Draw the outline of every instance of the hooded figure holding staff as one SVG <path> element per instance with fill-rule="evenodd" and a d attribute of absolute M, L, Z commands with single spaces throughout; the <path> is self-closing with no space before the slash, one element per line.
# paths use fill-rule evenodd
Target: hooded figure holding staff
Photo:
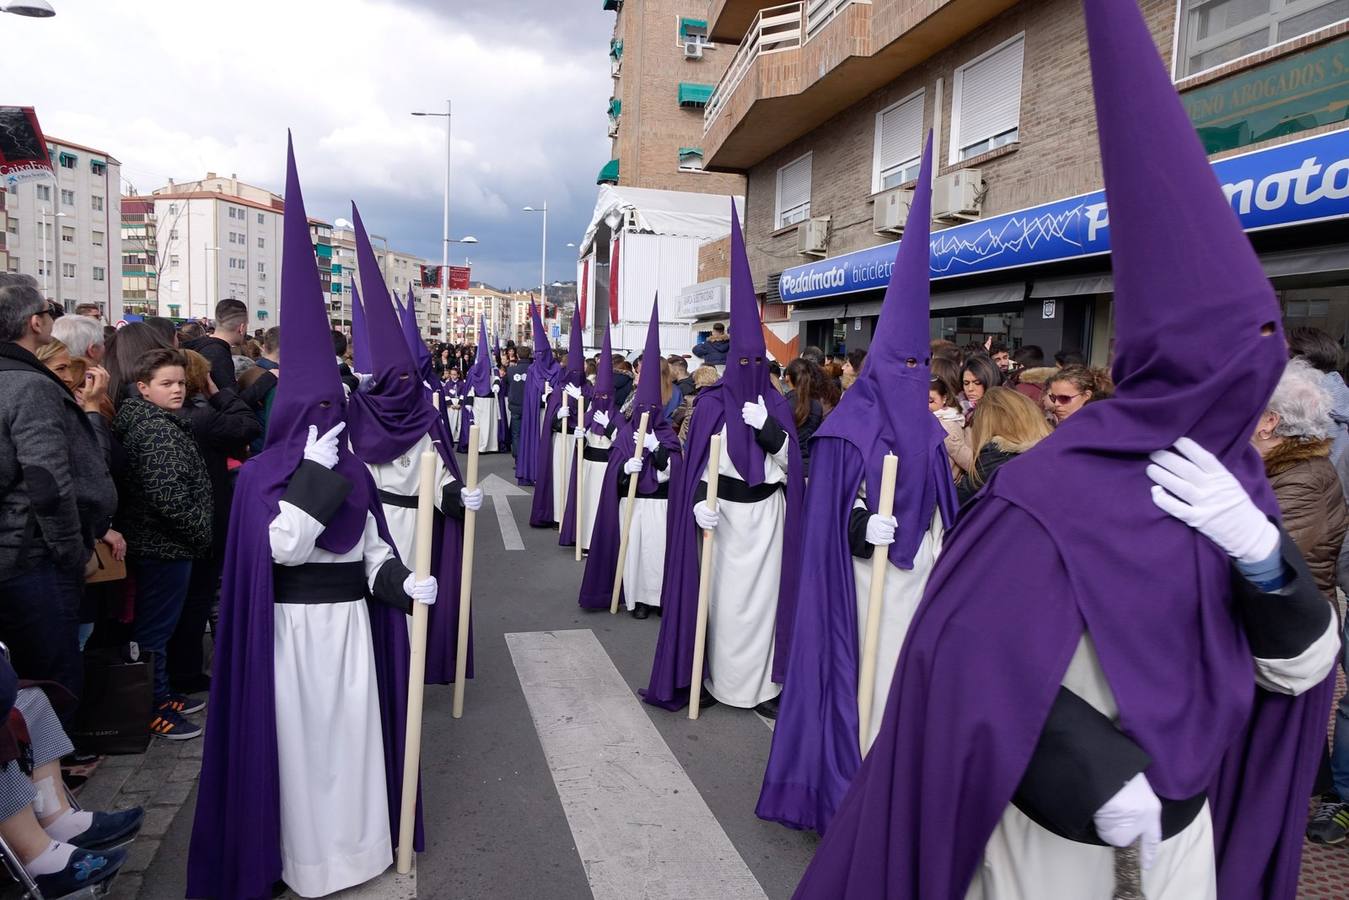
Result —
<path fill-rule="evenodd" d="M 582 431 L 584 442 L 582 449 L 584 472 L 580 517 L 581 525 L 579 538 L 583 552 L 588 552 L 604 485 L 604 477 L 610 461 L 613 436 L 621 419 L 614 397 L 612 367 L 600 366 L 591 395 L 587 403 Z M 578 538 L 576 503 L 577 497 L 576 468 L 573 464 L 568 480 L 566 505 L 558 542 L 563 546 L 573 546 Z M 606 329 L 603 341 L 603 353 L 600 359 L 608 359 L 611 354 L 610 331 Z"/>
<path fill-rule="evenodd" d="M 519 435 L 520 446 L 516 448 L 516 482 L 523 486 L 533 486 L 537 480 L 538 448 L 544 429 L 542 415 L 547 396 L 561 380 L 561 370 L 554 358 L 538 306 L 532 303 L 530 308 L 534 343 L 532 360 L 526 374 Z"/>
<path fill-rule="evenodd" d="M 579 425 L 577 415 L 581 397 L 589 404 L 593 389 L 585 377 L 585 363 L 582 350 L 582 337 L 578 310 L 574 313 L 565 370 L 557 388 L 548 392 L 540 424 L 541 435 L 536 457 L 536 483 L 529 522 L 532 527 L 550 527 L 557 524 L 564 509 L 570 471 L 574 470 L 573 454 L 575 443 L 572 434 Z M 564 422 L 567 433 L 564 440 Z"/>
<path fill-rule="evenodd" d="M 480 318 L 477 348 L 475 358 L 465 380 L 464 391 L 464 403 L 461 415 L 458 450 L 467 454 L 467 443 L 470 426 L 476 423 L 479 427 L 479 453 L 498 452 L 498 424 L 499 408 L 498 395 L 500 391 L 488 347 L 485 321 Z"/>

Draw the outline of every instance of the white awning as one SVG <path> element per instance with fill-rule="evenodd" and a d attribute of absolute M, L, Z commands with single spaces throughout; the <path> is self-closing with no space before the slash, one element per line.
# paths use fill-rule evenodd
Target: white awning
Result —
<path fill-rule="evenodd" d="M 744 199 L 740 196 L 647 189 L 620 186 L 602 185 L 599 190 L 596 207 L 578 250 L 578 258 L 588 255 L 600 225 L 607 222 L 611 229 L 626 222 L 628 231 L 713 240 L 725 237 L 730 231 L 730 201 L 733 200 L 743 223 Z"/>

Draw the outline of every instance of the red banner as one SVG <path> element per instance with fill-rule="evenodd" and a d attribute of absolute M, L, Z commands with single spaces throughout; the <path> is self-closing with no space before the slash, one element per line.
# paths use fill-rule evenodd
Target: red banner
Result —
<path fill-rule="evenodd" d="M 590 267 L 590 259 L 588 256 L 583 262 L 583 271 L 580 286 L 579 302 L 580 318 L 584 326 L 587 321 L 587 298 Z"/>
<path fill-rule="evenodd" d="M 616 235 L 611 244 L 609 282 L 609 304 L 611 323 L 617 325 L 619 318 L 619 295 L 618 287 L 620 240 Z"/>
<path fill-rule="evenodd" d="M 6 187 L 11 189 L 20 182 L 41 177 L 55 177 L 43 134 L 33 107 L 0 106 L 0 175 Z"/>
<path fill-rule="evenodd" d="M 467 266 L 448 266 L 449 276 L 448 288 L 451 290 L 467 290 L 470 285 L 470 279 L 471 269 Z"/>

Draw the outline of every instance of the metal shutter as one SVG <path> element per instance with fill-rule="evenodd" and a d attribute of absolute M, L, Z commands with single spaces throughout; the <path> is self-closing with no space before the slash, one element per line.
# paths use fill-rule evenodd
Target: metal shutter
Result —
<path fill-rule="evenodd" d="M 779 170 L 778 181 L 778 198 L 777 221 L 780 227 L 783 223 L 783 214 L 810 202 L 812 156 L 808 154 Z"/>
<path fill-rule="evenodd" d="M 896 165 L 916 158 L 921 154 L 924 93 L 916 95 L 903 103 L 880 114 L 878 123 L 877 172 L 882 173 Z"/>
<path fill-rule="evenodd" d="M 958 148 L 963 148 L 995 136 L 1018 126 L 1021 96 L 1024 39 L 1019 38 L 986 58 L 963 69 L 961 75 L 961 94 Z"/>

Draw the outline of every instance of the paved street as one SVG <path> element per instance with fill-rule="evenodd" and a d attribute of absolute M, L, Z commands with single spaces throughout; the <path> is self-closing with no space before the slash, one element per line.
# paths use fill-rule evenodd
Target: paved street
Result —
<path fill-rule="evenodd" d="M 528 495 L 507 498 L 525 547 L 508 551 L 490 498 L 478 518 L 474 614 L 477 678 L 469 684 L 464 718 L 450 718 L 450 687 L 427 689 L 422 769 L 429 849 L 419 857 L 415 879 L 397 880 L 392 873 L 355 894 L 362 897 L 487 898 L 788 898 L 813 851 L 815 837 L 758 820 L 753 813 L 771 736 L 767 722 L 751 712 L 713 706 L 697 722 L 641 704 L 635 692 L 645 685 L 660 620 L 582 612 L 574 602 L 583 566 L 556 545 L 556 532 L 527 528 Z M 114 892 L 115 898 L 182 898 L 184 891 L 186 856 L 195 799 L 194 781 L 201 744 L 155 741 L 146 757 L 111 758 L 96 772 L 83 796 L 93 806 L 142 803 L 150 809 L 147 828 Z M 480 477 L 495 473 L 514 486 L 510 456 L 483 456 Z"/>

